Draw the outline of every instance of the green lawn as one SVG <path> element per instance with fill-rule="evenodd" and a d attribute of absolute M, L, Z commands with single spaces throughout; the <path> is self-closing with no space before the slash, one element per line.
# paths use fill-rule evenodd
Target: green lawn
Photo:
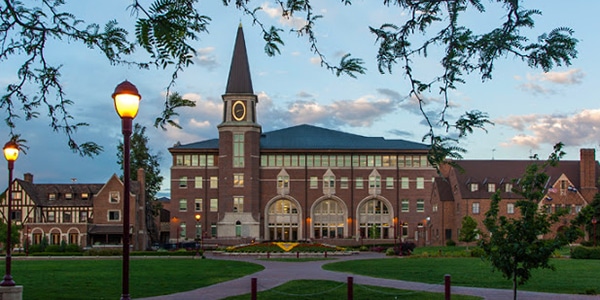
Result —
<path fill-rule="evenodd" d="M 273 289 L 258 293 L 258 299 L 263 300 L 298 299 L 325 300 L 340 300 L 347 299 L 347 284 L 333 281 L 315 280 L 296 280 L 284 284 Z M 353 287 L 353 293 L 354 299 L 391 299 L 414 300 L 425 300 L 444 299 L 444 293 L 438 293 L 410 291 L 397 289 L 355 284 Z M 467 300 L 482 299 L 478 297 L 458 295 L 452 295 L 452 299 L 457 300 Z M 250 294 L 246 294 L 233 297 L 226 298 L 226 300 L 246 300 L 250 298 Z"/>
<path fill-rule="evenodd" d="M 445 274 L 451 274 L 452 285 L 478 287 L 512 289 L 512 282 L 502 277 L 501 273 L 492 271 L 489 263 L 478 258 L 402 258 L 391 257 L 384 259 L 359 260 L 343 262 L 337 262 L 324 265 L 323 269 L 377 277 L 429 283 L 442 283 Z M 584 294 L 592 292 L 600 293 L 600 281 L 597 277 L 600 266 L 600 260 L 587 260 L 553 259 L 552 264 L 556 266 L 556 271 L 542 269 L 533 271 L 532 278 L 524 285 L 519 287 L 520 290 L 525 290 L 555 293 Z"/>
<path fill-rule="evenodd" d="M 122 263 L 121 259 L 76 260 L 53 259 L 55 260 L 12 260 L 12 275 L 16 283 L 24 286 L 23 299 L 31 300 L 42 299 L 82 299 L 82 293 L 85 299 L 119 299 L 122 291 Z M 132 298 L 148 297 L 190 290 L 241 277 L 265 269 L 260 265 L 243 262 L 185 258 L 174 258 L 166 259 L 153 258 L 149 259 L 131 259 L 130 264 L 130 294 Z M 1 261 L 1 270 L 5 269 L 4 259 Z"/>

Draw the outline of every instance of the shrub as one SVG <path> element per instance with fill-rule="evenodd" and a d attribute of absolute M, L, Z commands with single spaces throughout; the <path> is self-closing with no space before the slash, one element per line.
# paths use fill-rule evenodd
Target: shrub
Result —
<path fill-rule="evenodd" d="M 55 253 L 60 252 L 64 252 L 60 245 L 48 245 L 45 249 L 44 253 L 45 252 L 51 252 Z"/>
<path fill-rule="evenodd" d="M 65 252 L 81 252 L 82 250 L 80 246 L 76 244 L 69 244 L 65 246 Z"/>
<path fill-rule="evenodd" d="M 451 247 L 456 246 L 456 242 L 454 240 L 450 239 L 446 241 L 446 246 L 450 246 Z"/>
<path fill-rule="evenodd" d="M 600 259 L 600 247 L 587 247 L 582 246 L 574 248 L 571 254 L 571 258 L 576 259 Z"/>
<path fill-rule="evenodd" d="M 367 251 L 369 250 L 368 247 L 363 245 L 364 246 L 360 246 L 359 251 L 364 251 L 362 252 Z"/>
<path fill-rule="evenodd" d="M 473 257 L 483 257 L 485 254 L 484 250 L 480 247 L 475 247 L 470 250 L 470 256 Z"/>
<path fill-rule="evenodd" d="M 391 256 L 396 255 L 396 252 L 394 248 L 388 248 L 385 253 L 387 257 L 388 256 Z"/>

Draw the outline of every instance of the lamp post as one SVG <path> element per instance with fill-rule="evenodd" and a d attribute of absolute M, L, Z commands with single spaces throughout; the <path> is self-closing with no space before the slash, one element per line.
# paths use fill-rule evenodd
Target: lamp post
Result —
<path fill-rule="evenodd" d="M 195 216 L 196 224 L 196 240 L 200 239 L 200 243 L 202 243 L 202 238 L 199 234 L 199 228 L 201 229 L 200 224 L 201 215 L 200 214 L 196 214 Z M 200 252 L 199 254 L 200 249 L 198 246 L 197 242 L 196 245 L 197 250 L 196 254 L 197 259 L 198 258 L 200 257 Z M 201 234 L 201 230 L 200 231 Z"/>
<path fill-rule="evenodd" d="M 593 233 L 594 243 L 594 247 L 596 247 L 596 239 L 597 241 L 596 234 L 596 226 L 597 220 L 594 216 L 591 221 L 593 225 Z"/>
<path fill-rule="evenodd" d="M 14 163 L 18 157 L 19 151 L 19 147 L 17 143 L 11 140 L 5 144 L 3 150 L 5 158 L 8 163 L 8 172 L 9 176 L 8 180 L 7 199 L 7 212 L 6 216 L 7 228 L 6 251 L 6 268 L 5 274 L 0 286 L 15 286 L 15 283 L 11 275 L 11 226 L 11 214 L 12 206 L 11 208 L 12 196 L 12 188 L 13 173 Z"/>
<path fill-rule="evenodd" d="M 136 87 L 131 83 L 126 80 L 116 86 L 113 96 L 115 109 L 122 121 L 122 133 L 124 138 L 123 149 L 124 195 L 123 200 L 123 256 L 122 279 L 122 291 L 121 300 L 130 300 L 129 289 L 129 235 L 130 187 L 130 139 L 132 132 L 132 122 L 137 114 L 141 98 Z"/>

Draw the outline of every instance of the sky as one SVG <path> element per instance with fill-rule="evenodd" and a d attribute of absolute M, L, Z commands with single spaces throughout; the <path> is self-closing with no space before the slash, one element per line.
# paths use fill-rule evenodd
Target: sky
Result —
<path fill-rule="evenodd" d="M 61 65 L 62 81 L 68 98 L 75 102 L 69 109 L 77 121 L 91 124 L 79 129 L 74 136 L 78 142 L 95 141 L 105 149 L 95 158 L 82 157 L 70 151 L 65 134 L 53 132 L 43 109 L 38 119 L 27 121 L 22 117 L 17 123 L 17 132 L 28 141 L 29 150 L 15 162 L 14 177 L 23 178 L 23 173 L 33 173 L 35 183 L 104 183 L 113 175 L 122 173 L 117 161 L 117 145 L 123 139 L 120 120 L 115 111 L 111 94 L 120 82 L 127 80 L 136 85 L 142 97 L 139 113 L 134 122 L 146 127 L 152 153 L 160 156 L 161 175 L 166 177 L 159 195 L 169 197 L 171 156 L 167 149 L 178 142 L 185 144 L 218 137 L 217 127 L 222 117 L 222 105 L 237 27 L 241 23 L 244 30 L 254 90 L 259 99 L 257 116 L 264 132 L 301 124 L 310 124 L 365 136 L 376 136 L 420 142 L 428 130 L 414 100 L 408 97 L 408 82 L 398 67 L 392 74 L 379 74 L 376 62 L 377 44 L 368 26 L 377 27 L 386 22 L 400 23 L 407 19 L 404 10 L 382 6 L 382 1 L 353 1 L 353 5 L 345 6 L 339 1 L 314 1 L 313 8 L 324 17 L 317 22 L 316 37 L 320 51 L 334 64 L 346 53 L 364 60 L 367 72 L 355 78 L 335 75 L 321 66 L 318 57 L 312 52 L 306 39 L 288 31 L 302 23 L 298 18 L 283 19 L 276 5 L 271 1 L 253 2 L 250 7 L 263 6 L 258 15 L 267 25 L 273 24 L 286 29 L 280 33 L 285 43 L 279 56 L 269 57 L 265 54 L 261 32 L 248 16 L 232 7 L 224 7 L 221 1 L 201 1 L 197 4 L 202 13 L 211 17 L 208 34 L 203 34 L 194 44 L 197 54 L 192 65 L 179 75 L 174 90 L 196 103 L 196 107 L 180 110 L 177 120 L 184 128 L 153 128 L 154 119 L 160 114 L 172 70 L 140 70 L 123 66 L 111 66 L 100 52 L 68 41 L 52 41 L 47 47 L 47 60 L 53 65 Z M 477 74 L 467 76 L 467 82 L 452 92 L 450 115 L 455 117 L 471 110 L 485 111 L 494 124 L 461 140 L 459 146 L 468 150 L 463 159 L 526 159 L 534 153 L 546 158 L 558 141 L 565 143 L 566 159 L 578 160 L 580 148 L 599 148 L 600 138 L 600 103 L 596 84 L 600 83 L 599 40 L 597 36 L 599 1 L 582 1 L 533 0 L 519 2 L 526 7 L 539 9 L 543 15 L 536 17 L 536 27 L 524 33 L 533 38 L 556 27 L 570 27 L 579 41 L 577 58 L 568 66 L 557 67 L 546 73 L 510 56 L 497 61 L 492 80 L 483 82 Z M 131 1 L 104 0 L 100 1 L 72 1 L 64 8 L 89 23 L 103 24 L 114 18 L 133 35 L 135 21 L 126 8 Z M 497 8 L 495 1 L 483 1 L 488 7 L 486 14 L 466 14 L 461 22 L 477 31 L 501 24 L 503 15 Z M 1 61 L 0 88 L 16 82 L 16 69 L 22 64 L 22 56 Z M 439 69 L 439 58 L 434 49 L 427 58 L 416 60 L 415 71 L 428 77 Z M 436 93 L 427 95 L 426 110 L 438 109 L 442 98 Z M 6 187 L 9 174 L 0 171 L 0 186 Z M 8 142 L 9 130 L 2 124 L 0 135 Z M 35 96 L 34 85 L 27 90 L 30 96 Z M 147 59 L 142 50 L 135 58 Z"/>

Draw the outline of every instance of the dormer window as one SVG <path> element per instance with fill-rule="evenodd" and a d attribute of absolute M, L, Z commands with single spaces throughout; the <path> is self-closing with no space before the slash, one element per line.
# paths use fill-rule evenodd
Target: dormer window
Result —
<path fill-rule="evenodd" d="M 55 193 L 52 193 L 48 194 L 48 199 L 49 201 L 53 201 L 56 200 L 56 195 Z"/>
<path fill-rule="evenodd" d="M 478 184 L 476 183 L 471 183 L 470 186 L 470 191 L 473 192 L 478 191 Z"/>
<path fill-rule="evenodd" d="M 68 200 L 72 200 L 73 196 L 73 194 L 71 193 L 65 193 L 65 199 Z"/>
<path fill-rule="evenodd" d="M 81 199 L 83 200 L 87 200 L 89 198 L 89 194 L 87 193 L 82 193 L 81 195 Z"/>

